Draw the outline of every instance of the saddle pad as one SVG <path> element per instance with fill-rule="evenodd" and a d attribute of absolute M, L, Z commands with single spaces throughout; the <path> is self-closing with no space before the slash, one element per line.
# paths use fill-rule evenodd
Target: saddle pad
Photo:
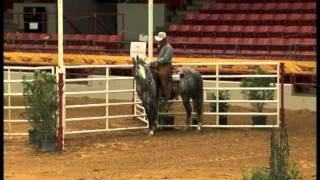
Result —
<path fill-rule="evenodd" d="M 179 81 L 180 79 L 180 74 L 173 74 L 172 76 L 172 80 L 175 81 Z"/>

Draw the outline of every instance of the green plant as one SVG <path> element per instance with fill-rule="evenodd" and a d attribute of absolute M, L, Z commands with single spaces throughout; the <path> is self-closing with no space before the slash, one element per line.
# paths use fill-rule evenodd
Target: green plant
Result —
<path fill-rule="evenodd" d="M 35 71 L 31 80 L 26 78 L 24 75 L 23 80 L 23 95 L 26 100 L 26 116 L 31 124 L 32 128 L 37 130 L 41 133 L 42 138 L 47 139 L 55 137 L 56 132 L 57 108 L 58 105 L 56 80 L 55 76 L 49 73 L 42 71 Z"/>
<path fill-rule="evenodd" d="M 251 175 L 247 175 L 243 176 L 242 180 L 296 180 L 303 179 L 303 177 L 300 173 L 298 165 L 294 162 L 289 160 L 289 152 L 288 135 L 286 130 L 285 127 L 281 127 L 280 130 L 280 141 L 277 139 L 275 131 L 273 127 L 272 129 L 270 141 L 270 151 L 269 164 L 269 168 L 257 168 L 250 172 Z"/>
<path fill-rule="evenodd" d="M 221 90 L 223 91 L 219 91 L 219 100 L 230 100 L 230 95 L 228 90 Z M 228 112 L 229 107 L 230 107 L 228 103 L 226 102 L 220 102 L 219 105 L 219 112 Z M 211 112 L 216 112 L 216 104 L 218 103 L 213 102 L 211 103 L 210 104 Z M 211 100 L 216 100 L 216 97 L 214 93 L 210 94 L 209 93 L 208 99 Z"/>
<path fill-rule="evenodd" d="M 266 87 L 275 87 L 275 83 L 277 79 L 268 77 L 264 78 L 260 77 L 249 77 L 241 79 L 241 83 L 240 86 L 243 87 L 256 87 L 261 88 Z M 274 90 L 242 90 L 241 92 L 243 95 L 245 99 L 252 100 L 273 100 L 274 98 Z M 255 103 L 250 103 L 256 110 L 258 112 L 263 112 L 264 107 L 266 103 L 260 102 L 253 102 Z M 267 75 L 267 72 L 263 70 L 259 67 L 257 70 L 252 73 L 255 75 Z"/>
<path fill-rule="evenodd" d="M 242 180 L 270 180 L 269 170 L 266 168 L 261 168 L 257 167 L 253 169 L 248 175 L 244 175 L 242 178 Z"/>
<path fill-rule="evenodd" d="M 173 103 L 171 102 L 170 102 L 164 100 L 160 100 L 159 103 L 159 112 L 169 112 L 169 110 Z"/>

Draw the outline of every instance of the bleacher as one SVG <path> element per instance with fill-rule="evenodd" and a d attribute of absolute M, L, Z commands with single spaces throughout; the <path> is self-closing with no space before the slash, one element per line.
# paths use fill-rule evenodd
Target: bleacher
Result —
<path fill-rule="evenodd" d="M 64 48 L 66 51 L 66 53 L 90 53 L 101 52 L 111 54 L 115 54 L 120 53 L 123 47 L 123 39 L 122 35 L 105 35 L 83 34 L 64 34 Z M 4 33 L 4 49 L 7 51 L 27 50 L 31 52 L 57 52 L 58 44 L 58 38 L 56 33 Z"/>
<path fill-rule="evenodd" d="M 316 16 L 315 12 L 316 8 L 316 4 L 314 0 L 303 1 L 299 0 L 288 1 L 284 0 L 279 1 L 263 0 L 219 0 L 215 2 L 204 4 L 198 13 L 187 13 L 182 24 L 171 24 L 168 32 L 169 38 L 175 49 L 175 54 L 179 56 L 189 56 L 187 55 L 200 56 L 248 58 L 252 57 L 256 59 L 284 59 L 307 60 L 314 60 L 316 56 L 316 41 L 315 37 L 316 29 L 315 24 Z"/>

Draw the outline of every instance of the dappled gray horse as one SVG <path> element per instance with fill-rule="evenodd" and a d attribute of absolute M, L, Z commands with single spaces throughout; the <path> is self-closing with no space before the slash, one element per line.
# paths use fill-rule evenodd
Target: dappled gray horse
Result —
<path fill-rule="evenodd" d="M 180 81 L 172 81 L 172 88 L 174 96 L 171 98 L 173 99 L 176 97 L 181 96 L 187 114 L 186 127 L 185 129 L 188 129 L 191 123 L 191 119 L 192 107 L 190 101 L 192 98 L 194 109 L 196 113 L 196 120 L 198 124 L 197 130 L 201 130 L 203 111 L 203 81 L 200 73 L 191 69 L 186 67 L 181 67 Z M 137 87 L 136 89 L 137 93 L 142 101 L 142 104 L 146 111 L 147 116 L 149 124 L 149 130 L 150 135 L 153 135 L 155 129 L 158 116 L 158 108 L 159 94 L 157 84 L 157 78 L 153 70 L 150 65 L 145 63 L 146 62 L 138 57 L 133 60 L 134 68 L 134 77 L 136 80 Z"/>

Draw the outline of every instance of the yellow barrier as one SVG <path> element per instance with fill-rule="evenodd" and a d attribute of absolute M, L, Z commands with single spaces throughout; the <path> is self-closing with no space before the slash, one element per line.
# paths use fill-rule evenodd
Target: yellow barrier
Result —
<path fill-rule="evenodd" d="M 283 60 L 265 60 L 243 59 L 233 59 L 211 58 L 184 58 L 180 57 L 178 58 L 173 58 L 173 62 L 178 63 L 187 63 L 185 62 L 194 63 L 223 62 L 283 62 L 285 65 L 285 72 L 295 74 L 316 74 L 316 61 L 305 61 Z M 53 53 L 37 53 L 15 52 L 4 52 L 4 64 L 17 65 L 58 65 L 58 55 Z M 64 54 L 64 61 L 65 65 L 83 65 L 96 64 L 94 65 L 103 64 L 132 64 L 132 59 L 128 56 L 119 56 L 97 55 L 71 54 Z M 251 71 L 254 66 L 239 66 L 235 65 L 229 66 L 222 66 L 222 71 L 243 72 Z M 196 68 L 197 70 L 202 71 L 210 71 L 215 70 L 215 66 L 201 66 Z M 275 73 L 276 68 L 269 65 L 266 65 L 261 67 L 269 72 Z"/>

